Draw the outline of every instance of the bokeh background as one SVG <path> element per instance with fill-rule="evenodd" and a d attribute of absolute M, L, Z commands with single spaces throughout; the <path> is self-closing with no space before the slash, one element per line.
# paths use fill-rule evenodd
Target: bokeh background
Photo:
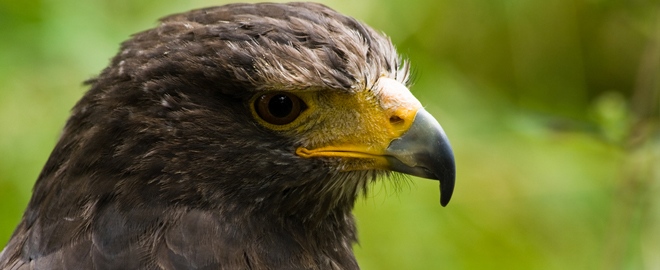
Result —
<path fill-rule="evenodd" d="M 415 178 L 399 186 L 384 182 L 374 187 L 372 193 L 355 206 L 361 241 L 354 249 L 363 269 L 660 269 L 660 3 L 656 0 L 555 0 L 551 1 L 495 0 L 337 0 L 324 3 L 386 32 L 404 55 L 410 58 L 416 70 L 415 94 L 439 120 L 450 137 L 456 153 L 458 176 L 453 201 L 445 208 L 440 207 L 437 182 Z M 70 109 L 86 90 L 81 82 L 99 73 L 117 51 L 119 44 L 131 34 L 155 26 L 158 17 L 194 8 L 221 4 L 225 1 L 101 0 L 0 0 L 0 247 L 5 245 L 30 198 L 31 188 L 55 143 Z"/>

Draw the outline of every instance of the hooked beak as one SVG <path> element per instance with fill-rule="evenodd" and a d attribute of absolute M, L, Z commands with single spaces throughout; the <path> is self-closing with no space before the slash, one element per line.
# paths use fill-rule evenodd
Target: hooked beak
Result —
<path fill-rule="evenodd" d="M 327 121 L 334 125 L 322 125 L 328 129 L 312 133 L 323 139 L 318 145 L 303 146 L 296 148 L 296 154 L 304 158 L 339 158 L 341 165 L 337 167 L 344 171 L 365 170 L 389 170 L 440 181 L 440 204 L 445 207 L 450 200 L 453 192 L 455 180 L 455 167 L 453 151 L 443 129 L 433 116 L 426 111 L 405 85 L 394 79 L 381 76 L 373 90 L 360 92 L 359 94 L 339 96 L 329 103 L 344 105 L 335 107 L 330 115 L 335 115 L 343 113 L 334 111 L 350 107 L 351 113 L 356 109 L 360 116 L 353 119 L 332 118 Z"/>
<path fill-rule="evenodd" d="M 436 119 L 422 108 L 418 110 L 412 125 L 401 137 L 392 141 L 385 151 L 386 158 L 389 164 L 391 170 L 412 175 L 440 181 L 440 202 L 442 206 L 446 206 L 450 200 L 454 189 L 455 179 L 455 164 L 453 152 L 448 139 L 444 131 Z"/>

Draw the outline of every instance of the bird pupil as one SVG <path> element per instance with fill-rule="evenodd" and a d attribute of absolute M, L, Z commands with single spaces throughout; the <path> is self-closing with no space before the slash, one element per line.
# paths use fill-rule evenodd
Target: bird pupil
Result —
<path fill-rule="evenodd" d="M 269 111 L 274 117 L 281 118 L 288 116 L 292 112 L 293 106 L 293 101 L 288 97 L 284 95 L 276 95 L 268 102 L 268 107 Z"/>

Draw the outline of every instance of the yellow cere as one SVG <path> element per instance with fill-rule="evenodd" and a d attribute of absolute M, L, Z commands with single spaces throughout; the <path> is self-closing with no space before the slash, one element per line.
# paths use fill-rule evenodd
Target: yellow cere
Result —
<path fill-rule="evenodd" d="M 312 128 L 308 126 L 304 128 L 302 146 L 296 149 L 296 154 L 302 157 L 310 158 L 317 157 L 329 157 L 355 159 L 360 159 L 368 162 L 349 164 L 345 170 L 385 169 L 387 165 L 384 154 L 390 143 L 403 135 L 411 126 L 418 110 L 422 108 L 421 104 L 404 85 L 393 79 L 382 77 L 371 90 L 367 89 L 354 93 L 327 92 L 318 96 L 314 108 L 310 105 L 310 111 L 307 120 L 300 119 L 310 124 L 314 123 Z"/>

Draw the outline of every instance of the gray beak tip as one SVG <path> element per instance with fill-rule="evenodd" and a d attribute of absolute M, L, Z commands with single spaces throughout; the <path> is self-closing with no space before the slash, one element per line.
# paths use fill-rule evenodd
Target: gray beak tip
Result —
<path fill-rule="evenodd" d="M 417 114 L 413 123 L 409 130 L 400 138 L 393 141 L 387 149 L 388 159 L 392 170 L 417 176 L 440 181 L 440 204 L 445 207 L 449 202 L 452 196 L 455 184 L 455 162 L 452 148 L 444 131 L 436 119 L 423 109 L 420 109 Z"/>
<path fill-rule="evenodd" d="M 455 171 L 453 170 L 449 173 L 444 176 L 446 178 L 440 180 L 440 202 L 441 206 L 445 207 L 449 202 L 451 199 L 453 193 L 455 182 Z"/>

